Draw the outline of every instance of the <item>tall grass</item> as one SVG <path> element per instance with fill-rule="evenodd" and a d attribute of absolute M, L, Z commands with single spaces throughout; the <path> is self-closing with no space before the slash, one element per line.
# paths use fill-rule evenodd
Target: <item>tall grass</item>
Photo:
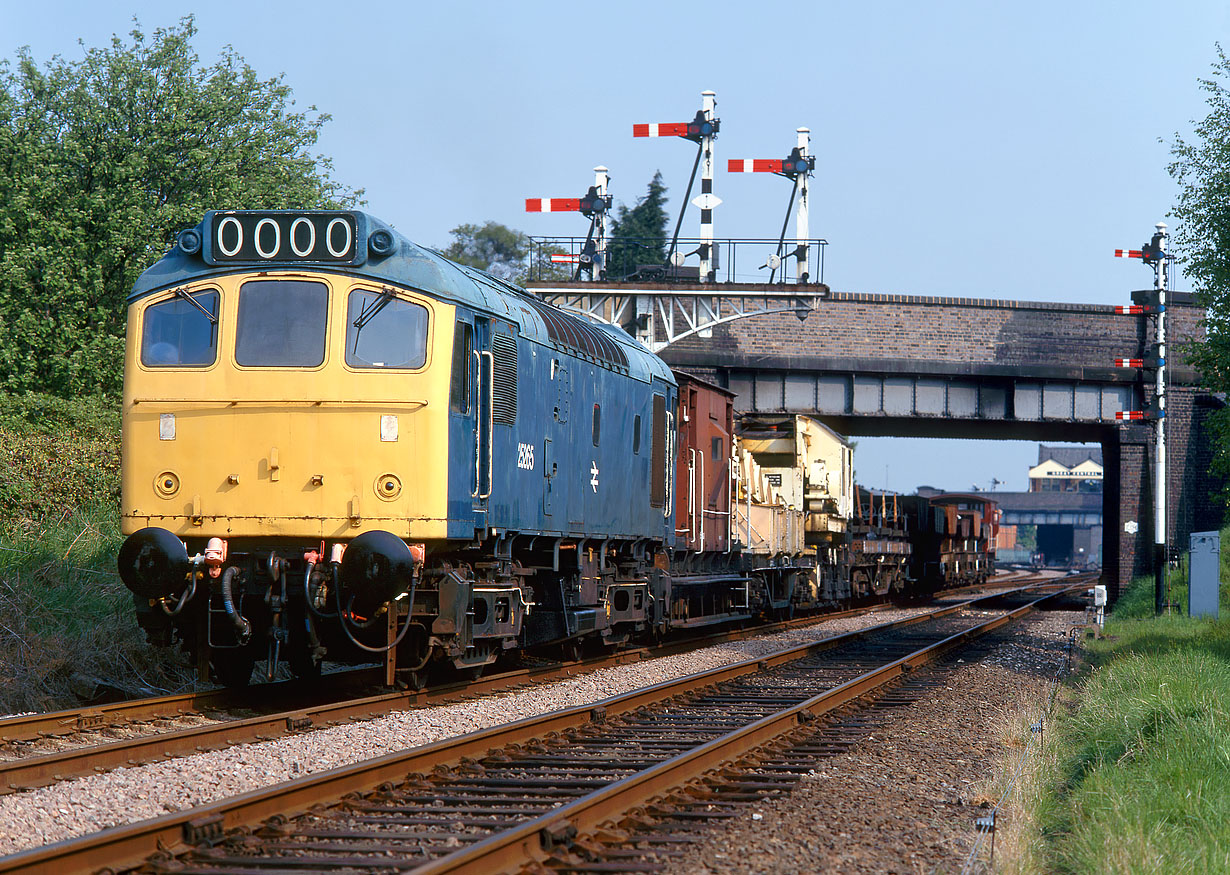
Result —
<path fill-rule="evenodd" d="M 131 595 L 118 578 L 115 559 L 119 544 L 119 414 L 115 399 L 95 398 L 72 401 L 35 395 L 0 397 L 0 713 L 62 708 L 95 698 L 145 694 L 182 688 L 191 677 L 182 660 L 172 651 L 150 648 L 136 623 Z"/>
<path fill-rule="evenodd" d="M 1230 620 L 1191 619 L 1178 613 L 1153 618 L 1153 579 L 1138 579 L 1119 601 L 1106 626 L 1106 638 L 1089 642 L 1089 667 L 1073 691 L 1071 707 L 1058 716 L 1045 748 L 1021 792 L 1026 848 L 1004 870 L 1016 872 L 1177 873 L 1230 872 Z"/>
<path fill-rule="evenodd" d="M 185 662 L 172 651 L 150 647 L 135 620 L 132 596 L 115 572 L 115 555 L 120 541 L 117 510 L 113 507 L 97 507 L 67 512 L 57 518 L 10 527 L 0 540 L 0 714 L 66 708 L 84 701 L 153 694 L 181 689 L 192 679 Z"/>

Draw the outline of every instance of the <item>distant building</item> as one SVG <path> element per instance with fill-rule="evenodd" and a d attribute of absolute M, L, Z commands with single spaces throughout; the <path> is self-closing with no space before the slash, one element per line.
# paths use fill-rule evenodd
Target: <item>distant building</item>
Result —
<path fill-rule="evenodd" d="M 1103 459 L 1100 447 L 1039 445 L 1038 463 L 1029 469 L 1029 492 L 995 492 L 1001 513 L 998 556 L 1001 562 L 1031 563 L 1040 558 L 1046 566 L 1074 568 L 1099 567 L 1102 562 L 1103 523 Z"/>
<path fill-rule="evenodd" d="M 1102 451 L 1100 447 L 1061 446 L 1055 447 L 1039 445 L 1038 464 L 1029 470 L 1029 492 L 1070 492 L 1101 493 L 1103 489 L 1103 476 Z"/>

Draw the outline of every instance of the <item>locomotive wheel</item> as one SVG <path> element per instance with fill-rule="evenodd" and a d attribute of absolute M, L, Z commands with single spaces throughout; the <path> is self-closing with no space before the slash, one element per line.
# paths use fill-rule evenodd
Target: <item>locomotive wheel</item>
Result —
<path fill-rule="evenodd" d="M 287 660 L 292 671 L 297 678 L 319 679 L 322 671 L 322 661 L 316 658 L 306 650 L 297 648 L 292 651 Z"/>
<path fill-rule="evenodd" d="M 565 662 L 578 662 L 582 659 L 583 653 L 583 641 L 577 637 L 563 642 L 559 645 L 561 660 Z"/>
<path fill-rule="evenodd" d="M 429 672 L 427 668 L 415 670 L 406 670 L 398 672 L 398 678 L 404 682 L 408 690 L 415 692 L 419 692 L 427 687 L 429 680 Z"/>
<path fill-rule="evenodd" d="M 285 650 L 287 662 L 292 672 L 297 678 L 318 679 L 321 675 L 322 659 L 313 643 L 315 636 L 308 631 L 310 620 L 305 617 L 292 625 L 292 632 L 289 643 L 289 649 Z"/>
<path fill-rule="evenodd" d="M 210 657 L 210 667 L 211 675 L 215 682 L 230 688 L 241 688 L 249 685 L 256 660 L 255 655 L 248 646 L 231 650 L 214 650 Z"/>

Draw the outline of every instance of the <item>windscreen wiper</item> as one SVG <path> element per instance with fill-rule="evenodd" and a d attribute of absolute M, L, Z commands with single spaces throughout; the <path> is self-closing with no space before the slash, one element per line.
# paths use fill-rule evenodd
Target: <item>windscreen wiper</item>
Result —
<path fill-rule="evenodd" d="M 364 307 L 357 318 L 355 319 L 353 324 L 357 329 L 361 329 L 385 307 L 394 298 L 394 291 L 390 288 L 386 287 L 381 290 L 379 298 Z"/>
<path fill-rule="evenodd" d="M 186 300 L 195 307 L 208 318 L 211 324 L 217 324 L 218 320 L 217 316 L 204 307 L 196 298 L 181 287 L 176 289 L 174 293 L 176 296 Z"/>

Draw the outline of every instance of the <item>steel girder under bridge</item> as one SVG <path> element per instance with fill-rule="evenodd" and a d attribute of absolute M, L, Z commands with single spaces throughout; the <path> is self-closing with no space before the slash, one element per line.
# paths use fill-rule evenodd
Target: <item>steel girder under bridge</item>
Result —
<path fill-rule="evenodd" d="M 531 284 L 529 290 L 553 305 L 582 314 L 596 321 L 620 326 L 653 352 L 659 352 L 681 340 L 692 336 L 709 338 L 714 327 L 750 317 L 777 314 L 793 314 L 801 320 L 806 318 L 830 291 L 824 284 L 778 284 L 700 285 L 587 283 L 583 284 Z"/>
<path fill-rule="evenodd" d="M 1061 437 L 1056 426 L 1072 440 L 1100 440 L 1104 426 L 1114 426 L 1117 411 L 1136 409 L 1137 393 L 1134 383 L 1083 378 L 1059 368 L 1021 373 L 1019 369 L 993 366 L 951 369 L 935 363 L 801 359 L 790 362 L 766 359 L 759 366 L 741 367 L 742 361 L 729 361 L 723 369 L 724 382 L 737 394 L 737 408 L 753 412 L 790 412 L 821 416 L 849 434 L 912 434 L 955 437 L 1006 436 L 991 423 L 1012 424 L 1015 436 L 1030 437 L 1035 432 L 1050 439 Z M 666 354 L 671 363 L 688 367 L 702 364 L 698 357 L 689 353 Z M 902 420 L 913 423 L 902 432 Z"/>

